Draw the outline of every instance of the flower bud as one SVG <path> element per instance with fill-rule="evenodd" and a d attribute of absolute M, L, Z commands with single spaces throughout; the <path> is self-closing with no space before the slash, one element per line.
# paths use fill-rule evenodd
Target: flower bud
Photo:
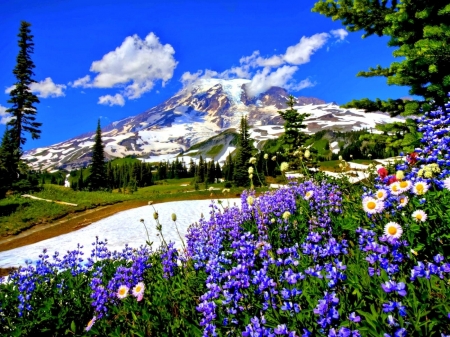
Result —
<path fill-rule="evenodd" d="M 272 159 L 272 161 L 276 161 L 276 156 L 274 156 L 270 159 Z"/>
<path fill-rule="evenodd" d="M 174 223 L 177 219 L 177 217 L 175 213 L 172 213 L 171 218 L 172 216 L 172 221 L 174 221 Z"/>
<path fill-rule="evenodd" d="M 281 162 L 280 169 L 283 173 L 284 172 L 288 170 L 289 166 L 287 162 L 283 162 L 282 164 Z"/>
<path fill-rule="evenodd" d="M 253 178 L 253 174 L 249 174 L 249 179 L 252 179 Z"/>
<path fill-rule="evenodd" d="M 307 149 L 304 154 L 305 158 L 309 158 L 310 156 L 310 151 Z"/>
<path fill-rule="evenodd" d="M 343 158 L 340 154 L 339 159 L 341 162 L 343 159 Z"/>
<path fill-rule="evenodd" d="M 251 174 L 255 171 L 254 170 L 253 167 L 249 167 L 248 169 L 248 173 Z"/>
<path fill-rule="evenodd" d="M 252 164 L 256 163 L 256 158 L 255 157 L 251 157 L 249 161 L 250 164 Z"/>
<path fill-rule="evenodd" d="M 268 153 L 264 154 L 264 159 L 267 160 L 268 158 L 268 154 L 266 154 Z"/>
<path fill-rule="evenodd" d="M 285 220 L 289 219 L 289 218 L 291 215 L 292 214 L 288 211 L 285 211 L 282 216 L 283 219 Z"/>
<path fill-rule="evenodd" d="M 158 217 L 158 212 L 154 212 L 153 214 L 153 218 L 156 220 L 157 220 L 159 216 Z"/>
<path fill-rule="evenodd" d="M 404 172 L 400 170 L 396 172 L 396 176 L 397 180 L 403 180 L 405 176 L 404 177 Z"/>
<path fill-rule="evenodd" d="M 249 206 L 252 206 L 254 202 L 254 198 L 252 196 L 248 196 L 247 198 L 247 202 Z"/>

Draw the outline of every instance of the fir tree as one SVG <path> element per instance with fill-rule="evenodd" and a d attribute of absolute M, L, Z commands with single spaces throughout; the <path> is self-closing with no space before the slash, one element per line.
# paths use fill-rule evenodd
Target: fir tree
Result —
<path fill-rule="evenodd" d="M 448 34 L 449 10 L 449 1 L 410 0 L 406 1 L 368 0 L 322 0 L 316 3 L 312 11 L 320 13 L 335 20 L 341 20 L 349 32 L 365 31 L 363 38 L 374 35 L 391 37 L 387 45 L 394 48 L 393 55 L 401 60 L 391 63 L 389 67 L 384 68 L 379 65 L 366 71 L 359 72 L 356 76 L 367 77 L 386 77 L 389 85 L 409 86 L 411 95 L 421 96 L 425 100 L 417 101 L 412 101 L 400 99 L 376 100 L 363 99 L 350 102 L 344 107 L 352 107 L 364 109 L 368 111 L 385 111 L 394 115 L 401 114 L 405 116 L 420 113 L 420 109 L 427 111 L 439 107 L 445 111 L 445 105 L 448 100 L 447 94 L 450 90 L 450 34 Z"/>
<path fill-rule="evenodd" d="M 217 162 L 215 168 L 215 177 L 217 180 L 223 177 L 222 174 L 222 172 L 219 162 Z"/>
<path fill-rule="evenodd" d="M 98 123 L 93 147 L 92 162 L 90 170 L 89 183 L 89 189 L 94 191 L 102 189 L 107 187 L 106 170 L 105 160 L 104 153 L 104 147 L 102 142 L 101 133 L 100 120 L 98 120 Z"/>
<path fill-rule="evenodd" d="M 205 164 L 202 155 L 200 155 L 199 163 L 197 173 L 197 182 L 200 183 L 204 182 L 205 180 Z"/>
<path fill-rule="evenodd" d="M 289 95 L 287 103 L 288 109 L 282 111 L 278 111 L 279 115 L 285 120 L 284 127 L 285 131 L 283 137 L 283 142 L 288 145 L 288 152 L 294 151 L 303 144 L 308 137 L 302 130 L 306 128 L 306 125 L 303 124 L 305 118 L 310 116 L 310 114 L 301 114 L 294 108 L 295 102 L 295 96 Z"/>
<path fill-rule="evenodd" d="M 41 131 L 38 129 L 42 124 L 35 121 L 35 116 L 37 112 L 35 105 L 39 100 L 36 95 L 31 92 L 30 85 L 37 82 L 31 77 L 34 75 L 33 70 L 35 66 L 30 56 L 34 49 L 33 36 L 30 29 L 31 24 L 22 20 L 18 36 L 19 52 L 17 58 L 17 63 L 13 71 L 17 81 L 14 85 L 14 87 L 10 92 L 10 98 L 7 103 L 13 104 L 11 108 L 6 109 L 6 112 L 11 114 L 12 119 L 7 123 L 10 127 L 11 138 L 16 152 L 14 156 L 15 166 L 18 166 L 18 162 L 22 153 L 22 146 L 26 141 L 24 133 L 29 133 L 32 139 L 39 139 Z"/>
<path fill-rule="evenodd" d="M 249 164 L 249 160 L 252 156 L 253 148 L 249 133 L 249 128 L 247 118 L 243 116 L 240 123 L 240 131 L 238 141 L 237 151 L 234 162 L 234 170 L 233 179 L 237 186 L 242 186 L 247 187 L 250 183 L 248 170 Z"/>
<path fill-rule="evenodd" d="M 0 149 L 0 197 L 3 197 L 6 191 L 12 188 L 12 183 L 17 180 L 17 164 L 19 160 L 17 157 L 17 153 L 12 139 L 10 130 L 7 128 L 4 133 L 1 144 Z"/>

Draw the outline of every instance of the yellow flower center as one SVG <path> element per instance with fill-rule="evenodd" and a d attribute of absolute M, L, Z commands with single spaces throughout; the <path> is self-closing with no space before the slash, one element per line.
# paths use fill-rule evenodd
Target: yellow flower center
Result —
<path fill-rule="evenodd" d="M 310 192 L 309 190 L 306 194 L 306 198 L 309 198 L 312 194 L 311 190 Z"/>
<path fill-rule="evenodd" d="M 401 181 L 403 182 L 400 182 L 400 187 L 402 188 L 406 188 L 408 185 L 409 184 L 405 181 Z"/>
<path fill-rule="evenodd" d="M 367 208 L 371 210 L 375 209 L 376 207 L 376 203 L 373 201 L 369 201 L 367 204 Z"/>
<path fill-rule="evenodd" d="M 384 194 L 384 193 L 380 191 L 380 192 L 377 193 L 377 197 L 380 198 L 382 198 Z"/>
<path fill-rule="evenodd" d="M 405 199 L 403 198 L 402 199 L 401 197 L 400 202 L 402 205 L 405 201 Z"/>
<path fill-rule="evenodd" d="M 399 191 L 398 190 L 398 188 L 397 184 L 396 184 L 392 186 L 392 190 L 395 192 Z"/>
<path fill-rule="evenodd" d="M 142 288 L 140 285 L 137 285 L 136 288 L 136 292 L 141 292 Z"/>
<path fill-rule="evenodd" d="M 416 187 L 417 191 L 420 193 L 422 193 L 424 190 L 424 186 L 422 184 L 418 184 Z"/>
<path fill-rule="evenodd" d="M 124 288 L 120 288 L 122 289 L 119 289 L 119 293 L 121 296 L 125 295 L 126 290 Z"/>
<path fill-rule="evenodd" d="M 391 235 L 395 235 L 397 232 L 397 228 L 393 226 L 390 226 L 388 229 L 388 233 Z"/>
<path fill-rule="evenodd" d="M 421 214 L 417 214 L 416 217 L 416 219 L 421 220 L 422 219 L 422 215 Z"/>

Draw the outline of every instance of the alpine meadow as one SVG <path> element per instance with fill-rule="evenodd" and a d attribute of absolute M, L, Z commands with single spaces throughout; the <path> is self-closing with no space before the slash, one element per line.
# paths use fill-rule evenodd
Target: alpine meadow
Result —
<path fill-rule="evenodd" d="M 30 5 L 20 2 L 0 5 L 10 16 L 8 25 L 19 26 L 17 45 L 10 43 L 4 49 L 5 60 L 16 52 L 12 75 L 0 77 L 9 98 L 0 107 L 0 125 L 4 131 L 0 148 L 0 332 L 2 336 L 175 336 L 402 337 L 407 336 L 450 337 L 450 0 L 315 0 L 299 4 L 286 0 L 279 3 L 267 0 L 259 5 L 231 1 L 147 3 L 136 1 L 62 3 L 52 0 Z M 62 248 L 66 235 L 84 235 L 93 245 L 60 252 L 45 248 L 40 255 L 24 258 L 16 251 L 53 237 Z M 92 237 L 81 230 L 137 207 L 146 207 L 149 216 L 123 223 L 114 235 L 107 231 Z M 158 204 L 210 199 L 209 210 L 183 226 L 187 207 L 174 207 L 169 218 L 158 212 Z M 119 251 L 112 248 L 108 236 L 120 237 L 133 231 L 142 243 L 129 242 Z M 293 30 L 304 32 L 298 44 L 286 46 Z M 9 251 L 18 256 L 12 265 L 1 257 Z M 10 29 L 0 29 L 7 41 Z M 374 61 L 367 69 L 355 69 Z M 123 34 L 129 34 L 118 47 Z M 13 22 L 20 15 L 27 19 Z"/>

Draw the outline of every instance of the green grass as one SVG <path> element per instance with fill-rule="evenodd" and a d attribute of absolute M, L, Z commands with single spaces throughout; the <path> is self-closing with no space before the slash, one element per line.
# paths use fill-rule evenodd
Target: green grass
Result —
<path fill-rule="evenodd" d="M 206 153 L 207 156 L 212 157 L 217 156 L 223 148 L 224 146 L 223 144 L 219 144 L 214 146 Z"/>

